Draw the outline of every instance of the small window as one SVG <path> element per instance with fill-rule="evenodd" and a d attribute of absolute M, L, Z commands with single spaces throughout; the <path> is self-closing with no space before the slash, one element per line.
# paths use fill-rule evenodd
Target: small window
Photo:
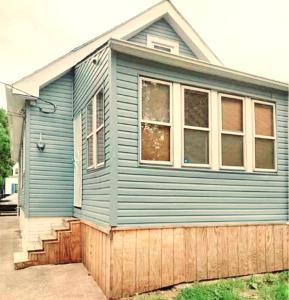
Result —
<path fill-rule="evenodd" d="M 276 170 L 275 153 L 275 139 L 276 141 L 275 132 L 275 105 L 270 103 L 262 102 L 258 101 L 254 101 L 255 127 L 255 133 L 254 137 L 255 141 L 255 169 L 262 170 Z"/>
<path fill-rule="evenodd" d="M 208 166 L 210 163 L 210 146 L 209 135 L 210 131 L 209 116 L 209 92 L 204 90 L 197 89 L 186 87 L 183 90 L 183 98 L 184 103 L 183 107 L 184 111 L 184 122 L 183 126 L 184 130 L 184 153 L 183 155 L 184 159 L 183 163 L 186 165 L 201 165 Z"/>
<path fill-rule="evenodd" d="M 151 48 L 168 53 L 177 54 L 178 56 L 179 52 L 179 43 L 176 41 L 168 39 L 161 38 L 153 35 L 147 35 L 147 47 Z"/>
<path fill-rule="evenodd" d="M 94 166 L 93 155 L 93 99 L 91 99 L 88 104 L 87 107 L 87 164 L 88 168 L 90 168 Z"/>
<path fill-rule="evenodd" d="M 244 114 L 244 103 L 243 98 L 227 95 L 221 95 L 221 157 L 222 167 L 235 168 L 244 168 L 244 126 L 243 122 Z"/>
<path fill-rule="evenodd" d="M 171 159 L 171 83 L 145 79 L 141 80 L 141 113 L 140 117 L 141 127 L 141 136 L 140 140 L 141 146 L 141 161 L 147 162 L 170 163 Z"/>
<path fill-rule="evenodd" d="M 102 165 L 104 162 L 104 102 L 104 94 L 102 88 L 89 102 L 87 106 L 87 164 L 88 168 L 93 168 Z"/>

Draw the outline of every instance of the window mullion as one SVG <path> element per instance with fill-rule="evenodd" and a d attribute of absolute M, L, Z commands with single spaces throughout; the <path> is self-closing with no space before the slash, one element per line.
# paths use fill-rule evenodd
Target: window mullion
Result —
<path fill-rule="evenodd" d="M 173 166 L 176 168 L 181 168 L 183 159 L 182 158 L 182 147 L 179 145 L 182 145 L 182 134 L 179 134 L 183 131 L 182 126 L 182 109 L 183 105 L 182 104 L 181 85 L 178 83 L 173 83 L 172 92 L 172 106 L 171 111 L 172 119 L 171 121 L 173 125 L 171 131 L 172 143 L 172 152 Z"/>
<path fill-rule="evenodd" d="M 218 95 L 217 91 L 212 90 L 210 96 L 210 105 L 211 115 L 210 113 L 211 119 L 210 117 L 211 125 L 211 149 L 215 149 L 211 151 L 211 165 L 213 170 L 219 170 L 219 159 L 220 153 L 219 155 L 220 150 L 219 135 L 219 102 Z"/>
<path fill-rule="evenodd" d="M 253 155 L 254 151 L 254 133 L 253 135 L 254 129 L 254 115 L 253 117 L 254 112 L 252 103 L 252 99 L 248 97 L 245 97 L 245 103 L 244 101 L 245 106 L 244 127 L 244 133 L 245 131 L 244 140 L 244 165 L 247 172 L 252 172 L 254 167 L 254 159 Z"/>

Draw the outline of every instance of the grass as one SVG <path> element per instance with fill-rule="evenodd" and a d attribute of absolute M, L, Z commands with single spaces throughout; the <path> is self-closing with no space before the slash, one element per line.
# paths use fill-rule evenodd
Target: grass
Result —
<path fill-rule="evenodd" d="M 211 282 L 197 283 L 191 284 L 179 289 L 180 288 L 175 289 L 173 291 L 161 291 L 145 295 L 136 296 L 132 299 L 137 300 L 166 300 L 170 299 L 179 300 L 248 300 L 252 299 L 261 300 L 289 300 L 289 272 L 282 272 L 282 273 L 259 275 L 255 275 L 250 277 L 233 279 L 220 280 Z"/>

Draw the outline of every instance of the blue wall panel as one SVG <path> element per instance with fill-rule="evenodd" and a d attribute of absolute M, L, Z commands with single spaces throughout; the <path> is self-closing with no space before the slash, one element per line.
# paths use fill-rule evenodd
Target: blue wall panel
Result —
<path fill-rule="evenodd" d="M 180 55 L 195 58 L 197 58 L 195 54 L 192 51 L 179 36 L 171 26 L 166 20 L 162 18 L 149 26 L 134 36 L 129 39 L 129 41 L 146 46 L 147 44 L 147 34 L 149 34 L 162 38 L 169 39 L 175 41 L 179 43 L 179 49 Z"/>
<path fill-rule="evenodd" d="M 37 106 L 29 108 L 29 137 L 27 141 L 29 145 L 29 170 L 27 170 L 28 166 L 26 164 L 26 171 L 29 171 L 29 187 L 27 196 L 29 200 L 29 216 L 33 217 L 40 216 L 73 216 L 73 130 L 72 125 L 73 73 L 68 73 L 40 90 L 40 98 L 51 102 L 55 104 L 57 108 L 55 113 L 51 114 L 47 114 L 40 112 L 38 106 L 51 110 L 51 105 L 45 104 L 41 101 L 37 101 Z M 42 138 L 45 143 L 45 151 L 42 153 L 37 149 L 36 144 L 39 140 L 40 134 L 42 134 Z"/>
<path fill-rule="evenodd" d="M 140 225 L 149 224 L 174 223 L 209 222 L 281 222 L 288 220 L 288 133 L 287 126 L 288 110 L 287 95 L 271 90 L 220 78 L 177 69 L 122 55 L 117 56 L 116 77 L 118 140 L 118 225 L 136 224 Z M 273 98 L 277 101 L 277 123 L 278 169 L 277 174 L 255 173 L 248 173 L 244 171 L 224 171 L 201 170 L 190 168 L 175 169 L 169 166 L 141 165 L 138 161 L 138 75 L 143 75 L 170 81 L 209 88 L 213 87 L 221 91 L 233 91 L 237 94 Z"/>

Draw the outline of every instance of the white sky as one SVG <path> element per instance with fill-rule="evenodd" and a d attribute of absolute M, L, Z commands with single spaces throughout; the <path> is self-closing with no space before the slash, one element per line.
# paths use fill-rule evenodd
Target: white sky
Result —
<path fill-rule="evenodd" d="M 106 31 L 158 2 L 157 0 L 104 0 L 0 0 L 0 81 L 11 83 L 39 68 L 92 38 Z M 228 67 L 282 81 L 288 81 L 289 75 L 289 0 L 172 0 L 174 4 L 222 61 Z M 6 106 L 3 89 L 0 84 L 0 106 Z"/>

